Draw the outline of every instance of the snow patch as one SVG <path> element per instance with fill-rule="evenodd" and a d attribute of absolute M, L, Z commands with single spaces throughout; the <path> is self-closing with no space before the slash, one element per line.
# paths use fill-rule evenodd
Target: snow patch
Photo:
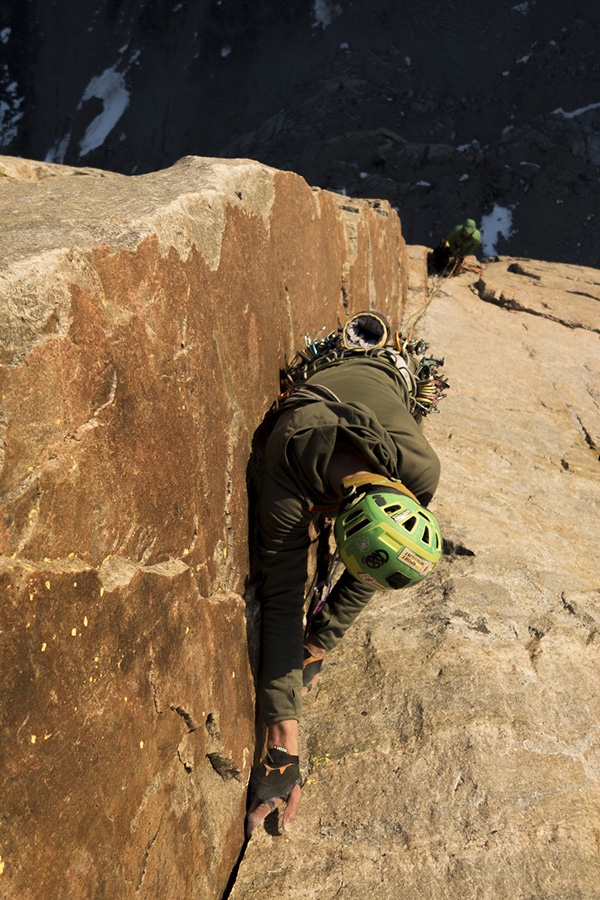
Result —
<path fill-rule="evenodd" d="M 103 101 L 103 111 L 90 123 L 80 143 L 80 157 L 101 146 L 108 135 L 116 125 L 130 102 L 130 92 L 126 89 L 124 75 L 116 71 L 116 67 L 114 66 L 105 70 L 102 74 L 91 79 L 82 97 L 82 103 L 94 97 Z"/>
<path fill-rule="evenodd" d="M 493 256 L 497 255 L 496 244 L 497 240 L 502 237 L 507 240 L 513 234 L 512 221 L 512 211 L 496 204 L 491 213 L 482 217 L 480 230 L 482 238 L 482 247 L 483 251 L 486 256 Z"/>
<path fill-rule="evenodd" d="M 71 139 L 71 133 L 68 133 L 47 152 L 45 158 L 45 162 L 63 164 L 65 159 L 67 150 Z"/>
<path fill-rule="evenodd" d="M 17 92 L 18 84 L 14 81 L 7 83 L 9 79 L 8 67 L 5 64 L 2 68 L 2 78 L 0 78 L 0 84 L 4 89 L 5 99 L 0 101 L 0 146 L 8 146 L 17 136 L 17 122 L 23 117 L 24 113 L 20 111 L 20 107 L 25 98 L 19 97 Z"/>
<path fill-rule="evenodd" d="M 320 26 L 324 29 L 330 25 L 333 19 L 342 13 L 341 5 L 330 2 L 330 0 L 314 0 L 313 7 L 314 21 L 312 27 L 315 28 Z"/>
<path fill-rule="evenodd" d="M 557 115 L 562 115 L 564 118 L 569 119 L 575 118 L 591 110 L 600 108 L 600 103 L 593 103 L 595 104 L 590 104 L 586 107 L 582 107 L 570 112 L 567 112 L 560 108 L 555 109 L 552 114 Z"/>
<path fill-rule="evenodd" d="M 0 41 L 5 45 L 8 41 L 11 33 L 11 29 L 10 27 L 6 27 L 0 31 Z"/>

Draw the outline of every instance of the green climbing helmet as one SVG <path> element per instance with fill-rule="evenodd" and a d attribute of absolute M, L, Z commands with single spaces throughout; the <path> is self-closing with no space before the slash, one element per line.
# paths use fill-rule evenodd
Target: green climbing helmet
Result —
<path fill-rule="evenodd" d="M 434 567 L 442 554 L 442 540 L 438 523 L 434 515 L 419 503 L 401 482 L 375 476 L 373 481 L 356 485 L 351 477 L 343 481 L 342 490 L 347 493 L 347 499 L 343 501 L 335 523 L 335 537 L 341 559 L 349 572 L 361 581 L 377 589 L 397 589 L 412 585 L 422 580 Z"/>

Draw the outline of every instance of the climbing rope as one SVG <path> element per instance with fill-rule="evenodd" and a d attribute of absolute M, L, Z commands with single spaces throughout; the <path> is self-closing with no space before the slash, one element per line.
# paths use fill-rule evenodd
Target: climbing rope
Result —
<path fill-rule="evenodd" d="M 455 259 L 452 265 L 448 264 L 435 278 L 435 283 L 432 290 L 428 291 L 425 303 L 414 313 L 409 318 L 406 327 L 408 337 L 411 338 L 415 326 L 420 319 L 424 314 L 433 299 L 447 281 L 455 274 L 462 272 L 471 272 L 482 276 L 484 269 L 481 267 L 466 263 L 463 260 Z"/>
<path fill-rule="evenodd" d="M 428 291 L 425 302 L 417 311 L 410 316 L 405 326 L 408 339 L 411 339 L 414 328 L 426 311 L 434 297 L 441 289 L 446 282 L 452 277 L 459 266 L 459 261 L 455 260 L 452 266 L 448 264 L 443 271 L 436 276 L 436 283 L 431 291 Z"/>

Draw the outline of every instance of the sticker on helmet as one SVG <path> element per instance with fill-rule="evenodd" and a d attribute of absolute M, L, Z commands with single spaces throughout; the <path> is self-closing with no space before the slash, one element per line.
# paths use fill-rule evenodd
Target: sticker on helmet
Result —
<path fill-rule="evenodd" d="M 396 522 L 400 523 L 406 520 L 410 516 L 414 515 L 414 511 L 410 509 L 406 509 L 391 517 Z"/>
<path fill-rule="evenodd" d="M 378 586 L 379 582 L 370 574 L 365 572 L 357 573 L 357 577 L 363 582 L 370 585 L 374 586 Z"/>
<path fill-rule="evenodd" d="M 362 538 L 357 539 L 357 547 L 361 552 L 365 552 L 369 550 L 371 546 L 371 543 L 369 539 L 365 537 L 360 537 Z"/>
<path fill-rule="evenodd" d="M 419 556 L 407 547 L 405 546 L 397 558 L 403 562 L 407 566 L 423 576 L 431 569 L 432 563 Z"/>
<path fill-rule="evenodd" d="M 362 562 L 370 568 L 375 569 L 379 568 L 389 561 L 389 554 L 381 548 L 374 551 L 365 557 L 364 556 Z"/>

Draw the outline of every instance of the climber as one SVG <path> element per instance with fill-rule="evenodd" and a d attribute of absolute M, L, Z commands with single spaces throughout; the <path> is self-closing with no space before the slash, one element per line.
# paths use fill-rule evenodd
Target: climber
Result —
<path fill-rule="evenodd" d="M 431 269 L 439 273 L 447 269 L 459 270 L 464 261 L 465 256 L 473 254 L 481 242 L 481 236 L 473 219 L 466 219 L 465 223 L 455 226 L 449 234 L 429 255 L 428 261 Z"/>
<path fill-rule="evenodd" d="M 377 589 L 391 590 L 416 583 L 432 570 L 441 555 L 441 538 L 435 517 L 426 509 L 437 487 L 440 467 L 438 457 L 423 434 L 419 415 L 415 415 L 408 368 L 394 352 L 371 355 L 357 351 L 333 353 L 305 367 L 303 382 L 288 391 L 280 405 L 265 449 L 258 500 L 258 549 L 261 571 L 260 599 L 262 610 L 260 710 L 267 729 L 266 754 L 250 779 L 247 831 L 248 837 L 273 809 L 288 801 L 281 826 L 287 831 L 295 816 L 301 789 L 298 734 L 302 697 L 316 685 L 323 659 L 337 644 Z M 304 608 L 310 524 L 322 516 L 334 518 L 335 540 L 345 570 L 331 591 L 326 604 L 304 630 Z"/>

